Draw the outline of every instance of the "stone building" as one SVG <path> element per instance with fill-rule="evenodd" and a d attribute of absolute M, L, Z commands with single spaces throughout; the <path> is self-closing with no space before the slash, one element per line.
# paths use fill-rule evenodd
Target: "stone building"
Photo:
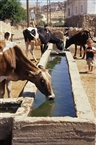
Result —
<path fill-rule="evenodd" d="M 67 26 L 80 27 L 89 28 L 91 24 L 92 27 L 96 27 L 96 0 L 66 0 L 65 3 L 65 14 L 66 24 Z"/>

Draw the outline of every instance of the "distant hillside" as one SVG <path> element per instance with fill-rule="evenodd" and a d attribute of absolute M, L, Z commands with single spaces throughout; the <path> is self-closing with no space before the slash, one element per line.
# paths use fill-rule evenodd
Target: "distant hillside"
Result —
<path fill-rule="evenodd" d="M 23 3 L 22 6 L 25 10 L 26 8 L 26 3 Z M 34 7 L 35 5 L 30 4 L 29 7 Z"/>
<path fill-rule="evenodd" d="M 58 9 L 60 10 L 56 10 L 56 7 L 53 12 L 53 9 L 51 12 L 51 23 L 54 23 L 59 22 L 60 17 L 61 18 L 63 23 L 64 21 L 64 10 L 60 9 L 62 10 Z M 42 10 L 41 14 L 45 15 L 47 21 L 47 10 L 46 8 L 46 12 L 43 6 L 42 8 Z M 26 3 L 21 5 L 23 6 L 22 7 L 25 9 L 26 9 Z M 29 5 L 29 8 L 31 8 L 35 6 L 36 5 Z M 48 14 L 49 18 L 48 18 L 50 21 L 50 14 Z M 63 3 L 59 3 L 59 7 L 60 5 L 61 4 Z M 54 4 L 53 2 L 52 4 Z M 47 22 L 46 20 L 45 22 Z M 46 7 L 46 6 L 45 5 L 45 7 Z"/>
<path fill-rule="evenodd" d="M 59 19 L 62 18 L 62 23 L 64 20 L 64 13 L 61 9 L 61 11 L 57 11 L 51 12 L 51 22 L 54 23 L 59 22 Z M 47 18 L 47 13 L 45 11 L 44 13 Z"/>

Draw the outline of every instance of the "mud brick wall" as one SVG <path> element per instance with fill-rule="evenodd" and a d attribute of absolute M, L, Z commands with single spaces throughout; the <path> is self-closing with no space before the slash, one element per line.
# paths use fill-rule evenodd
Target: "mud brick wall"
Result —
<path fill-rule="evenodd" d="M 95 27 L 96 29 L 96 14 L 94 15 L 83 15 L 73 16 L 69 18 L 66 18 L 66 25 L 69 27 Z"/>

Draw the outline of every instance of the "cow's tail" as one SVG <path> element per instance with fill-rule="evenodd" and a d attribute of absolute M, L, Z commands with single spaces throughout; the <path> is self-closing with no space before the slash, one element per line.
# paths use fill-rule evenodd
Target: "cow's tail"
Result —
<path fill-rule="evenodd" d="M 95 39 L 94 41 L 93 39 L 90 33 L 91 32 L 88 32 L 90 37 L 94 43 L 96 43 Z"/>

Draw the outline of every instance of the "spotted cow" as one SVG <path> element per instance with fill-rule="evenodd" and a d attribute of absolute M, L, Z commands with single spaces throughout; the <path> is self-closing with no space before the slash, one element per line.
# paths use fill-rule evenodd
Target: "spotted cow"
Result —
<path fill-rule="evenodd" d="M 23 31 L 24 38 L 26 46 L 26 55 L 28 52 L 28 46 L 31 45 L 31 52 L 34 58 L 35 58 L 34 55 L 34 54 L 33 52 L 34 48 L 32 44 L 33 43 L 32 40 L 39 41 L 39 43 L 41 50 L 41 54 L 42 54 L 46 51 L 48 47 L 48 43 L 51 43 L 56 44 L 56 45 L 59 50 L 63 50 L 64 49 L 64 45 L 62 40 L 55 37 L 51 32 L 51 31 L 45 28 L 39 27 L 36 28 L 35 26 L 35 28 L 31 27 L 29 27 Z"/>

